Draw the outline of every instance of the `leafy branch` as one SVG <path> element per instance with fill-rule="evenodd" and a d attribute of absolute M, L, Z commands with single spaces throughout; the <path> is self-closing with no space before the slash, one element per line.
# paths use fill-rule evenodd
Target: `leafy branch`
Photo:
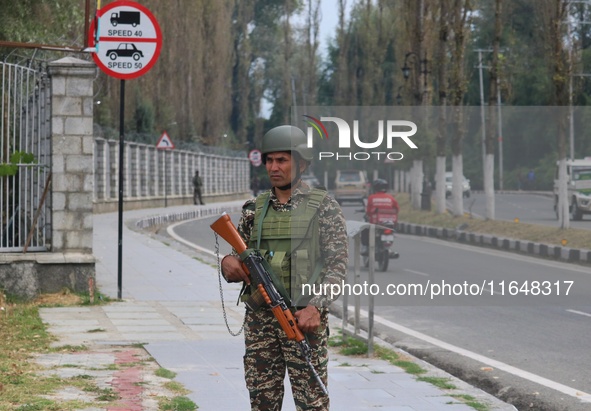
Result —
<path fill-rule="evenodd" d="M 34 154 L 22 151 L 17 151 L 11 154 L 9 163 L 0 163 L 0 177 L 9 176 L 13 176 L 17 174 L 19 165 L 30 164 L 35 164 L 36 162 Z"/>

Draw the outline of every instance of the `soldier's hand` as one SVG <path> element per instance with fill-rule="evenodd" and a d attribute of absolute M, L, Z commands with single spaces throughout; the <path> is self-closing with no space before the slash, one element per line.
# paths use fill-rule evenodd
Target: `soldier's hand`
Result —
<path fill-rule="evenodd" d="M 241 282 L 243 281 L 250 285 L 250 278 L 244 269 L 242 262 L 239 257 L 231 255 L 227 255 L 222 259 L 221 266 L 223 275 L 227 282 Z"/>
<path fill-rule="evenodd" d="M 313 332 L 317 331 L 321 324 L 321 320 L 319 311 L 316 306 L 309 305 L 301 310 L 295 312 L 294 316 L 295 316 L 298 322 L 298 325 L 302 332 L 306 333 Z"/>

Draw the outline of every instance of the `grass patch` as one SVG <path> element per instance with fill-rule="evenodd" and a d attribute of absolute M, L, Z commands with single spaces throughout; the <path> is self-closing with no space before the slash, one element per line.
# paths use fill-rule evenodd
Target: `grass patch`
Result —
<path fill-rule="evenodd" d="M 435 377 L 418 377 L 417 380 L 429 383 L 439 388 L 449 390 L 453 390 L 458 388 L 455 385 L 451 383 L 449 378 Z"/>
<path fill-rule="evenodd" d="M 64 288 L 61 292 L 57 293 L 49 294 L 44 294 L 39 296 L 34 300 L 33 304 L 42 307 L 59 307 L 74 306 L 82 304 L 83 300 L 82 296 L 71 292 L 68 288 Z"/>
<path fill-rule="evenodd" d="M 338 335 L 329 339 L 328 345 L 332 347 L 338 347 L 340 354 L 349 356 L 362 355 L 367 354 L 368 350 L 368 347 L 366 343 L 356 338 L 348 336 L 348 338 Z"/>
<path fill-rule="evenodd" d="M 40 399 L 36 400 L 32 400 L 21 405 L 13 409 L 16 411 L 37 411 L 58 410 L 57 405 L 53 401 L 45 399 Z"/>
<path fill-rule="evenodd" d="M 107 389 L 103 389 L 89 390 L 91 392 L 95 392 L 97 395 L 97 400 L 105 402 L 109 402 L 117 400 L 121 397 L 112 389 L 108 388 Z"/>
<path fill-rule="evenodd" d="M 196 404 L 191 400 L 188 397 L 181 396 L 168 399 L 164 399 L 160 401 L 159 405 L 159 409 L 163 411 L 193 411 L 198 408 Z"/>
<path fill-rule="evenodd" d="M 414 375 L 419 375 L 427 372 L 417 364 L 409 359 L 403 357 L 394 351 L 380 346 L 376 346 L 375 349 L 376 356 L 379 358 L 387 361 L 394 365 L 399 367 L 403 369 L 408 373 Z"/>
<path fill-rule="evenodd" d="M 181 383 L 174 381 L 170 381 L 163 384 L 165 388 L 174 393 L 180 395 L 185 395 L 189 393 L 190 391 L 185 388 Z"/>
<path fill-rule="evenodd" d="M 490 409 L 487 405 L 477 401 L 475 398 L 469 395 L 463 394 L 459 394 L 455 395 L 451 395 L 451 397 L 455 398 L 461 401 L 468 406 L 472 407 L 473 408 L 478 411 L 487 411 Z"/>
<path fill-rule="evenodd" d="M 171 379 L 175 378 L 177 374 L 176 373 L 169 370 L 161 367 L 155 371 L 155 375 L 162 378 Z"/>
<path fill-rule="evenodd" d="M 67 352 L 71 353 L 78 352 L 87 351 L 88 347 L 84 345 L 65 345 L 61 346 L 48 348 L 48 352 Z"/>
<path fill-rule="evenodd" d="M 403 369 L 408 373 L 414 375 L 418 375 L 426 373 L 426 370 L 425 370 L 415 363 L 411 361 L 399 360 L 393 364 Z"/>
<path fill-rule="evenodd" d="M 107 407 L 117 402 L 119 397 L 116 391 L 99 387 L 95 382 L 95 376 L 85 374 L 67 378 L 61 378 L 55 375 L 38 375 L 44 368 L 31 358 L 37 354 L 60 353 L 72 353 L 88 351 L 89 347 L 82 345 L 66 345 L 52 348 L 50 344 L 56 341 L 55 337 L 49 334 L 39 315 L 39 307 L 81 306 L 85 304 L 85 297 L 63 290 L 59 293 L 41 296 L 29 303 L 10 296 L 5 297 L 0 289 L 0 305 L 3 309 L 0 314 L 0 411 L 70 411 L 87 408 L 90 404 L 80 400 L 70 401 L 61 400 L 53 395 L 67 387 L 73 387 L 94 396 L 97 402 L 105 402 L 101 406 Z M 165 385 L 169 392 L 177 397 L 159 399 L 162 403 L 160 410 L 192 411 L 198 408 L 191 400 L 183 396 L 189 393 L 180 383 L 170 381 Z M 118 370 L 136 365 L 143 365 L 147 362 L 142 360 L 134 363 L 121 365 L 111 364 L 96 370 Z M 177 374 L 161 368 L 157 373 L 166 378 L 173 378 Z M 58 368 L 80 368 L 73 364 L 66 364 Z M 95 298 L 95 304 L 102 304 L 109 300 Z M 87 332 L 104 332 L 104 329 L 97 328 Z M 143 348 L 143 344 L 134 344 L 135 347 Z"/>
<path fill-rule="evenodd" d="M 561 246 L 564 240 L 569 248 L 591 249 L 591 239 L 587 230 L 573 228 L 565 229 L 512 221 L 490 220 L 482 220 L 467 215 L 455 217 L 448 213 L 437 214 L 433 211 L 414 210 L 411 206 L 408 193 L 398 193 L 396 197 L 400 206 L 399 220 L 403 222 L 453 229 L 461 225 L 466 225 L 464 230 L 469 232 L 493 234 L 500 237 L 523 240 Z"/>
<path fill-rule="evenodd" d="M 40 296 L 31 302 L 25 302 L 8 295 L 4 303 L 5 310 L 0 313 L 0 383 L 0 411 L 33 411 L 37 410 L 48 411 L 67 411 L 81 408 L 83 404 L 78 401 L 59 402 L 45 397 L 67 386 L 75 386 L 85 391 L 96 392 L 107 399 L 113 395 L 102 391 L 90 381 L 91 376 L 80 376 L 69 379 L 63 379 L 53 375 L 41 376 L 36 373 L 43 368 L 30 359 L 34 353 L 69 353 L 85 351 L 87 347 L 83 345 L 68 345 L 57 347 L 49 347 L 57 339 L 49 334 L 39 315 L 39 307 L 51 307 L 80 305 L 84 299 L 63 289 L 60 293 Z M 77 366 L 70 364 L 65 367 L 77 368 Z"/>
<path fill-rule="evenodd" d="M 34 374 L 38 367 L 35 363 L 29 360 L 32 353 L 47 351 L 53 339 L 47 332 L 38 314 L 38 307 L 32 304 L 10 304 L 6 315 L 0 316 L 0 376 L 0 410 L 13 410 L 15 404 L 21 404 L 22 410 L 31 409 L 52 410 L 45 400 L 35 401 L 34 397 L 47 394 L 56 387 L 60 385 L 61 379 L 54 377 L 40 377 Z"/>

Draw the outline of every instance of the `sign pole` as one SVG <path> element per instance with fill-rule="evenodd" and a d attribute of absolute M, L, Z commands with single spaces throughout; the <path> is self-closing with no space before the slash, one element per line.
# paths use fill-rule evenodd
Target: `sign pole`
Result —
<path fill-rule="evenodd" d="M 167 208 L 167 160 L 167 152 L 165 149 L 164 154 L 164 207 Z"/>
<path fill-rule="evenodd" d="M 151 69 L 156 62 L 160 53 L 162 44 L 162 35 L 159 24 L 149 9 L 131 0 L 119 0 L 109 3 L 105 8 L 101 9 L 99 0 L 97 0 L 97 8 L 94 19 L 87 34 L 89 48 L 94 47 L 93 58 L 100 69 L 108 75 L 120 79 L 120 123 L 118 195 L 118 300 L 122 300 L 122 260 L 123 226 L 124 130 L 125 80 L 137 78 Z"/>
<path fill-rule="evenodd" d="M 168 190 L 167 177 L 168 174 L 167 157 L 168 156 L 167 151 L 174 149 L 175 147 L 172 141 L 165 130 L 156 144 L 156 149 L 164 151 L 163 155 L 164 159 L 163 163 L 164 169 L 163 173 L 164 179 L 163 183 L 164 195 L 164 207 L 167 208 L 167 194 Z"/>
<path fill-rule="evenodd" d="M 125 96 L 125 80 L 121 78 L 120 83 L 120 128 L 119 151 L 119 170 L 118 189 L 119 187 L 118 196 L 118 299 L 122 300 L 122 261 L 123 229 L 123 179 L 124 149 L 124 118 Z"/>

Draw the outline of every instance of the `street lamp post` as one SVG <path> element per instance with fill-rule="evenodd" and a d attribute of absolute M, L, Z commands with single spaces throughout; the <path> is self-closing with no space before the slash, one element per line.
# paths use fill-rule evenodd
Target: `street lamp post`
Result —
<path fill-rule="evenodd" d="M 403 100 L 401 94 L 401 90 L 403 87 L 404 86 L 399 86 L 397 94 L 395 98 L 398 105 L 402 105 Z"/>
<path fill-rule="evenodd" d="M 423 91 L 425 91 L 427 87 L 427 74 L 429 73 L 428 68 L 428 59 L 426 58 L 421 59 L 416 53 L 412 52 L 407 52 L 405 56 L 404 65 L 401 69 L 406 82 L 410 76 L 411 68 L 413 67 L 417 69 L 419 74 L 423 77 Z M 417 93 L 416 97 L 418 101 L 421 97 L 421 93 Z M 414 59 L 410 60 L 412 56 Z M 411 66 L 408 66 L 410 62 Z"/>
<path fill-rule="evenodd" d="M 415 98 L 414 106 L 421 106 L 427 102 L 426 96 L 427 90 L 428 61 L 425 54 L 425 58 L 421 59 L 420 53 L 410 52 L 406 53 L 403 66 L 401 70 L 406 83 L 411 75 L 411 67 L 416 71 L 415 80 L 412 87 Z M 424 177 L 423 168 L 423 158 L 419 158 L 413 160 L 411 183 L 412 191 L 411 201 L 413 208 L 422 208 L 420 197 L 424 194 L 423 189 L 423 181 Z M 422 10 L 422 1 L 421 1 L 419 10 Z M 421 75 L 423 80 L 421 85 Z"/>

